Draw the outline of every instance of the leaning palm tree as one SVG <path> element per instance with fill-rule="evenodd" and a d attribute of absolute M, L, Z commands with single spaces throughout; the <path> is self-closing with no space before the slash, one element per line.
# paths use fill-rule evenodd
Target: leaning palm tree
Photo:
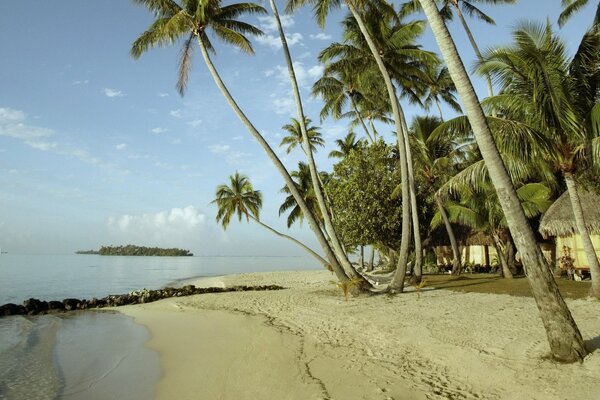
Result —
<path fill-rule="evenodd" d="M 302 209 L 314 233 L 337 277 L 342 283 L 348 281 L 348 277 L 344 271 L 312 213 L 303 200 L 286 168 L 268 143 L 243 112 L 227 88 L 213 64 L 210 53 L 215 53 L 215 49 L 208 35 L 209 30 L 218 38 L 246 53 L 253 54 L 252 46 L 245 34 L 261 35 L 262 31 L 250 24 L 234 19 L 244 14 L 266 14 L 264 8 L 254 3 L 240 3 L 223 6 L 220 0 L 135 0 L 133 1 L 145 6 L 155 15 L 156 19 L 150 26 L 132 45 L 131 54 L 134 58 L 138 58 L 145 52 L 154 47 L 170 45 L 181 38 L 185 38 L 181 53 L 179 78 L 177 87 L 182 96 L 185 91 L 190 68 L 194 41 L 197 42 L 206 65 L 215 83 L 239 119 L 263 149 L 284 179 L 286 184 Z"/>
<path fill-rule="evenodd" d="M 303 141 L 300 123 L 296 118 L 292 118 L 291 123 L 285 125 L 281 128 L 289 134 L 283 138 L 280 144 L 280 147 L 286 146 L 286 153 L 289 153 L 299 145 L 305 154 L 306 152 L 303 146 Z M 307 128 L 307 133 L 309 140 L 311 151 L 315 152 L 318 145 L 319 146 L 323 147 L 325 143 L 320 132 L 318 127 L 310 125 L 312 121 L 308 118 L 305 118 L 305 124 Z"/>
<path fill-rule="evenodd" d="M 227 229 L 233 215 L 237 215 L 239 222 L 245 217 L 246 221 L 252 220 L 276 235 L 287 239 L 298 245 L 314 257 L 329 270 L 330 268 L 329 263 L 314 251 L 304 244 L 291 236 L 282 233 L 267 225 L 261 221 L 259 216 L 262 205 L 262 195 L 259 190 L 254 190 L 252 185 L 248 177 L 237 172 L 229 177 L 229 185 L 223 183 L 217 187 L 215 195 L 216 197 L 211 203 L 217 205 L 218 209 L 216 217 L 216 221 L 221 223 L 224 229 Z"/>
<path fill-rule="evenodd" d="M 505 166 L 493 139 L 492 133 L 466 70 L 459 55 L 454 42 L 433 0 L 419 0 L 429 22 L 436 40 L 447 65 L 451 76 L 456 85 L 458 94 L 462 101 L 476 140 L 488 170 L 491 182 L 495 189 L 509 228 L 523 263 L 527 266 L 529 282 L 543 322 L 553 357 L 566 362 L 582 361 L 587 353 L 581 334 L 571 314 L 558 289 L 550 268 L 539 247 Z"/>
<path fill-rule="evenodd" d="M 317 167 L 311 148 L 301 96 L 292 59 L 277 8 L 274 0 L 269 0 L 282 45 L 282 49 L 287 66 L 299 123 L 303 141 L 303 145 L 307 159 L 311 177 L 314 192 L 323 220 L 324 229 L 328 236 L 329 243 L 337 261 L 349 277 L 360 282 L 358 286 L 359 290 L 367 290 L 372 286 L 357 273 L 354 267 L 350 262 L 335 229 L 324 191 L 321 184 Z"/>
<path fill-rule="evenodd" d="M 566 46 L 552 31 L 550 25 L 527 23 L 519 26 L 513 33 L 514 45 L 493 49 L 485 53 L 479 71 L 494 76 L 502 85 L 502 94 L 488 100 L 489 104 L 504 114 L 506 118 L 515 120 L 546 137 L 551 146 L 545 153 L 545 160 L 563 176 L 570 196 L 576 222 L 592 275 L 592 287 L 589 295 L 600 299 L 600 264 L 592 243 L 583 215 L 575 176 L 579 171 L 594 168 L 600 172 L 600 165 L 594 165 L 592 152 L 594 141 L 600 142 L 600 133 L 596 128 L 600 123 L 600 26 L 596 26 L 586 33 L 577 51 L 570 61 L 566 55 Z"/>

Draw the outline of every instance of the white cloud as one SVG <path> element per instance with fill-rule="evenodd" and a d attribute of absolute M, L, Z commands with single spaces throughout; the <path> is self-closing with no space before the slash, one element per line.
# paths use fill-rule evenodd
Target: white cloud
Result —
<path fill-rule="evenodd" d="M 302 87 L 308 87 L 322 75 L 323 71 L 323 66 L 317 64 L 309 68 L 306 67 L 303 63 L 299 61 L 295 61 L 293 64 L 294 70 L 298 84 Z M 277 72 L 277 77 L 281 83 L 289 85 L 289 73 L 287 67 L 288 66 L 278 65 L 274 67 Z"/>
<path fill-rule="evenodd" d="M 130 215 L 128 214 L 117 217 L 110 217 L 107 222 L 107 226 L 112 237 L 124 243 L 134 243 L 142 245 L 167 246 L 179 247 L 188 243 L 198 237 L 199 232 L 206 223 L 206 215 L 192 205 L 182 208 L 173 208 L 169 210 L 146 214 L 136 215 Z"/>
<path fill-rule="evenodd" d="M 117 144 L 115 147 L 116 150 L 122 150 L 126 148 L 127 146 L 127 144 L 125 143 L 119 143 L 121 144 Z"/>
<path fill-rule="evenodd" d="M 171 110 L 169 113 L 170 116 L 177 118 L 181 118 L 182 114 L 181 108 L 176 110 Z"/>
<path fill-rule="evenodd" d="M 275 71 L 273 69 L 269 69 L 265 71 L 264 70 L 264 75 L 265 77 L 269 77 L 273 75 L 274 75 Z"/>
<path fill-rule="evenodd" d="M 220 155 L 224 157 L 226 162 L 231 165 L 238 165 L 245 164 L 246 158 L 251 154 L 233 150 L 232 151 L 231 146 L 224 144 L 217 144 L 208 146 L 209 151 L 215 154 Z"/>
<path fill-rule="evenodd" d="M 258 17 L 260 28 L 266 33 L 262 36 L 257 36 L 256 41 L 261 44 L 270 47 L 275 50 L 279 50 L 281 47 L 281 41 L 275 20 L 275 17 L 267 16 L 262 17 Z M 292 33 L 286 32 L 285 37 L 289 47 L 291 47 L 301 42 L 303 38 L 301 33 L 296 32 Z M 280 15 L 281 25 L 285 31 L 287 28 L 291 28 L 295 24 L 294 17 L 290 15 Z"/>
<path fill-rule="evenodd" d="M 189 122 L 187 123 L 194 128 L 198 127 L 201 123 L 202 125 L 202 120 L 200 119 L 196 119 Z"/>
<path fill-rule="evenodd" d="M 267 33 L 277 32 L 277 26 L 275 18 L 271 16 L 259 16 L 258 19 L 260 28 Z M 284 29 L 288 28 L 294 25 L 295 23 L 294 19 L 292 15 L 280 15 L 281 24 Z"/>
<path fill-rule="evenodd" d="M 224 145 L 216 144 L 218 145 L 214 145 L 208 146 L 209 150 L 213 153 L 218 154 L 225 154 L 231 149 L 229 145 Z"/>
<path fill-rule="evenodd" d="M 157 134 L 159 134 L 167 132 L 167 129 L 160 127 L 156 127 L 152 129 L 151 128 L 151 132 Z"/>
<path fill-rule="evenodd" d="M 311 34 L 308 36 L 312 39 L 319 40 L 329 40 L 333 37 L 330 35 L 326 34 L 322 32 L 321 32 L 317 34 Z"/>
<path fill-rule="evenodd" d="M 76 80 L 71 83 L 74 85 L 85 85 L 89 83 L 89 80 L 85 79 L 87 80 Z"/>
<path fill-rule="evenodd" d="M 169 95 L 168 93 L 160 92 L 156 95 L 159 97 L 168 97 Z"/>
<path fill-rule="evenodd" d="M 280 97 L 276 95 L 271 95 L 273 109 L 276 114 L 284 115 L 288 114 L 289 115 L 295 115 L 295 104 L 291 93 L 286 96 Z"/>
<path fill-rule="evenodd" d="M 9 108 L 0 108 L 0 136 L 5 136 L 15 138 L 21 140 L 31 147 L 41 150 L 46 151 L 56 147 L 56 143 L 48 142 L 46 139 L 56 134 L 53 130 L 41 127 L 30 125 L 27 122 L 27 115 L 22 111 Z"/>
<path fill-rule="evenodd" d="M 126 95 L 120 90 L 108 88 L 104 88 L 103 91 L 105 95 L 106 96 L 110 98 L 118 97 L 122 97 Z"/>

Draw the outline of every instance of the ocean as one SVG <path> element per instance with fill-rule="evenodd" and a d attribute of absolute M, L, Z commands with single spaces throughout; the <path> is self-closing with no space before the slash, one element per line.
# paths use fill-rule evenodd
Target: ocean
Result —
<path fill-rule="evenodd" d="M 160 378 L 159 355 L 143 346 L 150 336 L 145 327 L 135 324 L 132 319 L 113 311 L 83 311 L 41 316 L 16 316 L 0 318 L 0 400 L 40 399 L 98 400 L 110 398 L 126 400 L 152 399 L 154 391 L 154 383 Z M 143 288 L 154 289 L 175 285 L 184 280 L 195 277 L 223 275 L 237 273 L 321 268 L 313 259 L 306 257 L 124 257 L 89 255 L 24 255 L 2 254 L 0 258 L 0 304 L 12 302 L 18 304 L 31 297 L 47 301 L 68 298 L 84 298 L 103 297 L 109 294 L 120 294 Z"/>

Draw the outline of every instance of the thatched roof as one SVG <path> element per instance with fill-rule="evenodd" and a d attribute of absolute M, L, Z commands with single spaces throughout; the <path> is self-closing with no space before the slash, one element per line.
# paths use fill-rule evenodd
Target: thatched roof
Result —
<path fill-rule="evenodd" d="M 540 223 L 539 231 L 544 237 L 557 236 L 569 236 L 577 232 L 570 199 L 568 192 L 565 192 L 553 203 L 543 216 Z M 588 232 L 595 234 L 600 234 L 600 195 L 580 189 L 579 194 Z"/>

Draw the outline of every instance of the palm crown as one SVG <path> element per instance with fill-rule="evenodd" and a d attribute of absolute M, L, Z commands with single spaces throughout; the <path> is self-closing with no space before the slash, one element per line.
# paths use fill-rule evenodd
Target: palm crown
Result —
<path fill-rule="evenodd" d="M 246 38 L 245 34 L 262 35 L 262 31 L 250 24 L 234 19 L 243 14 L 266 14 L 266 10 L 258 4 L 252 3 L 239 3 L 223 6 L 221 0 L 182 0 L 178 2 L 173 0 L 132 0 L 145 6 L 156 15 L 156 20 L 134 42 L 130 51 L 133 58 L 138 58 L 151 48 L 171 45 L 181 38 L 185 38 L 181 51 L 177 89 L 182 96 L 185 92 L 188 79 L 188 73 L 191 66 L 191 59 L 194 39 L 200 41 L 211 53 L 215 51 L 207 33 L 209 29 L 216 37 L 246 53 L 253 54 L 253 49 L 250 41 Z"/>
<path fill-rule="evenodd" d="M 300 123 L 296 118 L 292 118 L 292 122 L 281 127 L 290 134 L 282 139 L 280 146 L 287 146 L 286 151 L 289 154 L 295 147 L 300 146 L 305 151 L 302 145 L 303 143 L 302 133 Z M 312 121 L 309 118 L 305 117 L 305 122 L 307 129 L 307 134 L 310 146 L 312 151 L 315 152 L 317 146 L 324 146 L 325 143 L 320 132 L 318 127 L 310 126 Z"/>
<path fill-rule="evenodd" d="M 244 216 L 248 221 L 251 216 L 258 219 L 262 203 L 262 196 L 259 190 L 254 190 L 248 177 L 237 172 L 230 177 L 230 185 L 222 184 L 217 187 L 215 196 L 217 197 L 210 203 L 215 203 L 218 207 L 218 212 L 216 218 L 217 222 L 221 222 L 222 226 L 226 229 L 230 222 L 233 215 L 237 214 L 238 220 L 241 221 Z"/>

